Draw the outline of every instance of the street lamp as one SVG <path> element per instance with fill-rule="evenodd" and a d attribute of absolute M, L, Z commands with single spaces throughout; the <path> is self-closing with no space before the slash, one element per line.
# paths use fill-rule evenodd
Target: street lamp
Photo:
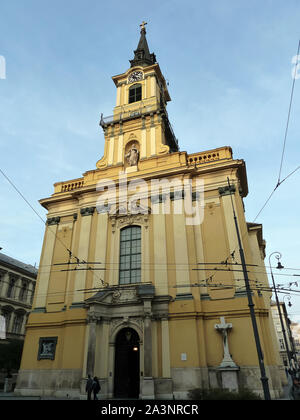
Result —
<path fill-rule="evenodd" d="M 292 366 L 294 369 L 298 370 L 298 366 L 297 353 L 295 347 L 295 345 L 293 335 L 290 328 L 290 322 L 287 316 L 287 313 L 285 308 L 283 309 L 285 309 L 284 313 L 287 327 L 288 331 L 289 338 L 291 345 L 291 349 L 292 349 L 290 358 Z M 287 298 L 289 302 L 288 301 L 288 306 L 291 307 L 292 305 L 290 301 L 291 300 L 291 296 L 289 295 L 284 295 L 283 300 L 284 303 L 284 299 Z"/>
<path fill-rule="evenodd" d="M 290 295 L 284 295 L 283 300 L 283 302 L 285 298 L 287 298 L 289 302 L 288 301 L 288 306 L 291 307 L 292 305 L 291 301 L 290 303 L 291 297 Z"/>
<path fill-rule="evenodd" d="M 286 335 L 286 333 L 282 316 L 278 297 L 273 274 L 271 263 L 271 256 L 274 254 L 278 261 L 276 269 L 281 269 L 285 267 L 281 264 L 280 260 L 282 256 L 281 253 L 276 251 L 269 255 L 269 263 L 271 274 L 273 285 L 276 301 L 277 308 L 279 315 L 281 326 L 282 331 L 284 339 L 285 346 L 288 359 L 289 367 L 291 367 L 291 358 L 287 340 Z"/>

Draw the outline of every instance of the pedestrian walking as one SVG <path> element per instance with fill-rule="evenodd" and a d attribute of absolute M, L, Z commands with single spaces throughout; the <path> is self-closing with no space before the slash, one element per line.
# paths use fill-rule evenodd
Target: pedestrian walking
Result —
<path fill-rule="evenodd" d="M 94 396 L 94 400 L 98 400 L 98 398 L 97 394 L 100 392 L 101 388 L 98 378 L 95 376 L 93 380 L 92 387 L 93 394 Z"/>
<path fill-rule="evenodd" d="M 88 379 L 86 384 L 87 400 L 91 400 L 92 389 L 93 385 L 93 381 L 90 374 L 88 374 Z"/>

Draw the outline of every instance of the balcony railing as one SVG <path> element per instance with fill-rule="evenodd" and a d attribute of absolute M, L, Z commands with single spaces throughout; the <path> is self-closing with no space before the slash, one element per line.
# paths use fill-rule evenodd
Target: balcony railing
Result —
<path fill-rule="evenodd" d="M 149 101 L 141 101 L 140 107 L 133 106 L 135 104 L 130 104 L 131 106 L 127 106 L 121 107 L 121 112 L 115 114 L 110 116 L 104 117 L 101 113 L 100 126 L 104 127 L 107 125 L 121 121 L 139 117 L 146 114 L 156 111 L 158 107 L 157 103 L 153 103 L 153 99 L 150 104 Z"/>
<path fill-rule="evenodd" d="M 204 164 L 210 162 L 221 160 L 231 160 L 232 158 L 232 151 L 230 147 L 222 147 L 224 148 L 220 148 L 203 152 L 191 154 L 187 156 L 187 160 L 189 165 L 193 165 Z"/>

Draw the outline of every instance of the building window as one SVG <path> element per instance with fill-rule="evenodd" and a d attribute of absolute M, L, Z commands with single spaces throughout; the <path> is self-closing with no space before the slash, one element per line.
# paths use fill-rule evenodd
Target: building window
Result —
<path fill-rule="evenodd" d="M 27 286 L 26 282 L 23 282 L 22 285 L 22 287 L 20 291 L 19 298 L 20 301 L 26 301 L 27 295 Z"/>
<path fill-rule="evenodd" d="M 23 316 L 19 314 L 16 314 L 14 319 L 12 333 L 19 334 L 21 333 L 21 331 L 23 320 Z"/>
<path fill-rule="evenodd" d="M 142 97 L 142 87 L 140 84 L 136 84 L 132 86 L 131 86 L 129 90 L 129 103 L 138 102 L 136 101 L 141 101 Z"/>
<path fill-rule="evenodd" d="M 13 296 L 13 291 L 15 283 L 15 279 L 10 279 L 8 286 L 7 292 L 7 296 L 8 298 L 12 298 Z"/>
<path fill-rule="evenodd" d="M 2 311 L 2 314 L 5 318 L 6 332 L 9 332 L 9 328 L 10 324 L 11 316 L 12 313 L 9 311 Z"/>
<path fill-rule="evenodd" d="M 138 226 L 131 226 L 122 229 L 120 233 L 120 258 L 119 279 L 119 283 L 122 284 L 137 283 L 141 281 L 141 228 Z"/>
<path fill-rule="evenodd" d="M 280 349 L 281 350 L 285 350 L 285 346 L 284 341 L 283 339 L 279 339 Z"/>

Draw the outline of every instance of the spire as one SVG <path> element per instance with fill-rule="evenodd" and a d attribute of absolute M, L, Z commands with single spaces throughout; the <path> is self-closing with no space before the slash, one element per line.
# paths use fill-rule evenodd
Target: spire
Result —
<path fill-rule="evenodd" d="M 132 67 L 139 65 L 144 66 L 151 65 L 156 63 L 156 58 L 154 53 L 150 54 L 150 53 L 146 37 L 146 31 L 145 26 L 148 22 L 142 22 L 142 24 L 140 24 L 141 29 L 140 34 L 140 39 L 137 48 L 134 52 L 134 59 L 130 60 L 131 66 Z"/>

